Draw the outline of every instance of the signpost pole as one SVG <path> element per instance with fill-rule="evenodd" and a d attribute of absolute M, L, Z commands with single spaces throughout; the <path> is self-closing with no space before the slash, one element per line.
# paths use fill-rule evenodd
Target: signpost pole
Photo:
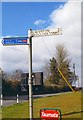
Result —
<path fill-rule="evenodd" d="M 30 116 L 30 120 L 34 119 L 33 118 L 33 99 L 32 86 L 32 35 L 31 34 L 32 30 L 30 29 L 28 32 L 29 42 L 28 40 L 29 44 L 28 46 L 29 50 L 29 108 L 30 114 L 29 112 Z"/>

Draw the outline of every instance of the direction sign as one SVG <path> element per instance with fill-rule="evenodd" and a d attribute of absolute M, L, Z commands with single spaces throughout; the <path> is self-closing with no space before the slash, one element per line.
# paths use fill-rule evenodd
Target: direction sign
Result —
<path fill-rule="evenodd" d="M 27 45 L 28 43 L 28 37 L 13 37 L 9 38 L 3 38 L 2 40 L 2 44 L 5 45 Z"/>
<path fill-rule="evenodd" d="M 31 35 L 34 37 L 49 36 L 58 35 L 62 35 L 62 28 L 57 28 L 59 29 L 55 29 L 45 30 L 35 30 L 31 31 Z"/>

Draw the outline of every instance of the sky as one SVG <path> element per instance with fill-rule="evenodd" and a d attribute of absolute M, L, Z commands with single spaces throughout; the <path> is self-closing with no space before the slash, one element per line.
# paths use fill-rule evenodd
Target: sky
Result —
<path fill-rule="evenodd" d="M 81 2 L 79 1 L 73 1 L 69 0 L 65 2 L 2 2 L 2 13 L 0 13 L 0 16 L 2 16 L 2 21 L 0 21 L 1 24 L 2 22 L 2 31 L 0 29 L 0 33 L 2 32 L 2 34 L 0 37 L 0 38 L 10 36 L 8 37 L 17 36 L 28 36 L 28 31 L 31 27 L 32 30 L 51 29 L 62 28 L 62 35 L 59 35 L 47 37 L 36 37 L 32 38 L 33 56 L 33 71 L 43 71 L 44 66 L 47 61 L 54 56 L 56 56 L 56 48 L 57 44 L 64 44 L 69 53 L 69 57 L 72 59 L 71 64 L 71 70 L 74 62 L 76 65 L 76 73 L 79 77 L 81 80 Z M 17 69 L 21 69 L 25 72 L 28 72 L 28 46 L 3 46 L 0 41 L 0 65 L 5 72 L 9 72 L 13 71 Z M 1 6 L 0 8 L 1 10 Z"/>
<path fill-rule="evenodd" d="M 38 20 L 42 20 L 41 22 L 47 21 L 46 22 L 46 24 L 42 24 L 42 27 L 45 28 L 50 25 L 51 19 L 50 21 L 49 16 L 53 10 L 57 8 L 60 4 L 65 4 L 63 3 L 57 3 L 59 2 L 53 3 L 44 2 L 38 3 L 34 2 L 30 3 L 32 2 L 17 2 L 11 3 L 13 2 L 8 3 L 9 2 L 5 3 L 2 3 L 2 9 L 3 13 L 2 15 L 3 23 L 2 21 L 3 25 L 3 31 L 2 35 L 4 36 L 8 35 L 15 36 L 21 35 L 19 36 L 27 36 L 27 33 L 28 29 L 32 28 L 33 29 L 39 29 L 37 25 L 34 25 L 34 22 Z"/>

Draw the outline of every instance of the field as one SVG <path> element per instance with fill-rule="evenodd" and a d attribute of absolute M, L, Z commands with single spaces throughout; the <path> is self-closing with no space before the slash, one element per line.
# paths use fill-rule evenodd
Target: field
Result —
<path fill-rule="evenodd" d="M 79 120 L 79 118 L 82 118 L 83 110 L 82 112 L 81 101 L 82 101 L 81 92 L 75 92 L 77 93 L 69 92 L 67 93 L 65 93 L 63 94 L 50 97 L 40 98 L 34 99 L 34 118 L 39 118 L 39 113 L 40 109 L 45 108 L 59 108 L 61 110 L 62 114 L 62 118 L 71 118 L 71 120 L 78 118 L 77 119 Z M 13 105 L 11 106 L 6 107 L 2 107 L 2 118 L 18 118 L 18 119 L 19 120 L 19 118 L 25 118 L 29 118 L 29 101 L 22 103 Z"/>

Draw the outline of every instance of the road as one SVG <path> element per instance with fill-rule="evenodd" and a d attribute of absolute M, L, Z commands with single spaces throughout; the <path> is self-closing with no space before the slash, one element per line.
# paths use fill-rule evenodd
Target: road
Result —
<path fill-rule="evenodd" d="M 2 102 L 2 106 L 7 106 L 15 104 L 17 104 L 17 100 L 16 97 L 7 97 L 5 98 L 4 98 Z M 33 97 L 34 99 L 39 98 L 51 96 L 59 95 L 60 94 L 64 94 L 62 93 L 58 93 L 54 94 L 49 94 L 37 95 L 33 95 Z M 18 100 L 19 103 L 24 102 L 28 100 L 28 95 L 22 95 L 24 96 L 20 96 L 19 95 Z"/>
<path fill-rule="evenodd" d="M 2 106 L 7 106 L 15 104 L 17 104 L 17 97 L 5 97 L 2 102 Z M 24 102 L 28 100 L 28 95 L 23 95 L 25 96 L 18 96 L 18 103 Z"/>

